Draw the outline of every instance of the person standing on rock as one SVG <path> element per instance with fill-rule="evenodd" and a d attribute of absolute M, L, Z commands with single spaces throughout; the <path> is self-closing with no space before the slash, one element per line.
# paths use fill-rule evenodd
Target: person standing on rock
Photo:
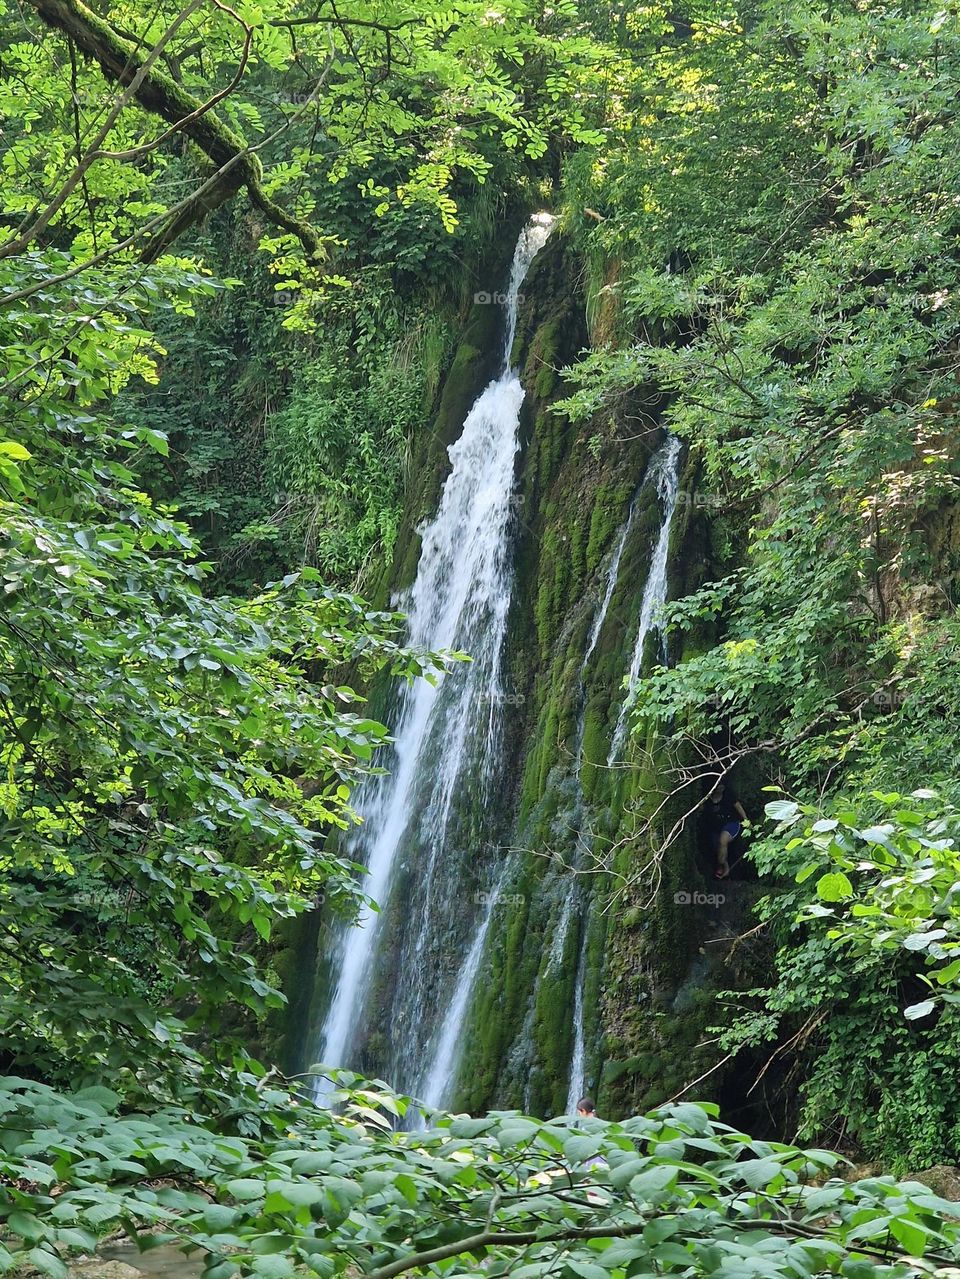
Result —
<path fill-rule="evenodd" d="M 714 877 L 719 880 L 727 878 L 730 872 L 729 857 L 730 844 L 741 834 L 748 817 L 737 797 L 722 778 L 710 793 L 705 804 L 706 818 L 711 835 L 717 862 Z"/>

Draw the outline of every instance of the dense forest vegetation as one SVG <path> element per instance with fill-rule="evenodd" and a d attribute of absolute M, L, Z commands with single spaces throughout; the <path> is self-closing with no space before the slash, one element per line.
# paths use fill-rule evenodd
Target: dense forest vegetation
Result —
<path fill-rule="evenodd" d="M 953 1273 L 960 1260 L 960 1131 L 960 671 L 957 374 L 960 354 L 960 14 L 941 0 L 718 0 L 603 6 L 590 1 L 246 0 L 0 0 L 0 512 L 0 856 L 0 1270 L 66 1277 L 105 1234 L 182 1247 L 205 1278 L 305 1275 L 720 1276 L 724 1279 Z M 559 818 L 543 796 L 563 754 L 588 759 L 587 797 L 608 815 L 590 836 L 599 909 L 583 953 L 562 952 L 568 984 L 589 987 L 603 1119 L 559 1119 L 560 1074 L 522 1093 L 503 1027 L 528 1019 L 558 1058 L 556 991 L 538 977 L 531 1008 L 528 919 L 514 921 L 479 999 L 462 1097 L 474 1116 L 427 1113 L 386 1082 L 343 1071 L 323 1106 L 288 1051 L 306 1002 L 302 943 L 358 916 L 365 884 L 341 837 L 362 820 L 355 790 L 381 770 L 395 688 L 453 677 L 470 655 L 411 644 L 397 601 L 437 497 L 467 378 L 489 379 L 480 337 L 519 226 L 536 209 L 554 213 L 556 252 L 531 279 L 518 332 L 531 403 L 519 511 L 516 640 L 518 813 L 529 845 L 548 844 Z M 575 611 L 610 562 L 643 463 L 667 432 L 684 447 L 663 657 L 648 645 L 628 707 L 629 746 L 617 764 L 584 672 L 595 662 L 609 720 L 625 675 L 601 630 Z M 697 827 L 707 791 L 731 772 L 752 818 L 725 957 L 706 974 L 707 927 L 680 908 L 699 855 L 699 887 L 715 888 Z M 642 1003 L 631 980 L 683 959 L 668 1001 Z M 524 864 L 523 892 L 538 893 L 540 856 Z"/>

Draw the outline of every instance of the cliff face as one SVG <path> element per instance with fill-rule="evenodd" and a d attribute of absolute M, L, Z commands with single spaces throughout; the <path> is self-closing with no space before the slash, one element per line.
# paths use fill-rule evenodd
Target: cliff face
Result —
<path fill-rule="evenodd" d="M 537 1115 L 563 1111 L 571 1088 L 595 1091 L 605 1113 L 614 1114 L 666 1099 L 716 1064 L 705 1039 L 732 906 L 697 900 L 716 890 L 699 844 L 696 820 L 679 821 L 691 804 L 687 792 L 675 794 L 680 761 L 670 758 L 653 733 L 640 731 L 610 758 L 657 538 L 664 525 L 663 495 L 651 479 L 664 439 L 647 397 L 575 427 L 552 406 L 565 393 L 559 372 L 589 345 L 583 267 L 557 233 L 535 261 L 524 286 L 513 356 L 526 390 L 514 501 L 514 583 L 506 638 L 502 750 L 494 812 L 460 814 L 460 829 L 478 832 L 479 846 L 450 850 L 449 856 L 504 867 L 481 968 L 469 1008 L 454 1104 L 460 1109 L 519 1106 Z M 394 557 L 378 589 L 382 603 L 412 580 L 420 553 L 419 525 L 432 513 L 449 466 L 446 450 L 493 369 L 498 307 L 474 305 L 450 365 L 429 430 L 418 440 L 406 510 Z M 710 566 L 710 531 L 695 500 L 695 468 L 680 456 L 667 562 L 667 590 L 671 598 L 697 585 Z M 323 925 L 301 944 L 294 1021 L 302 1029 L 296 1054 L 301 1064 L 313 1060 L 326 983 Z M 404 976 L 387 962 L 373 991 L 363 1069 L 381 1072 L 388 988 Z M 703 638 L 688 633 L 681 644 L 652 631 L 644 645 L 643 664 L 679 660 Z M 381 928 L 389 954 L 392 919 L 405 909 L 402 872 Z M 458 964 L 456 921 L 450 921 L 450 965 Z M 312 998 L 304 992 L 305 969 L 318 975 Z M 603 330 L 604 318 L 592 307 L 592 332 Z M 725 894 L 731 901 L 750 889 L 740 884 Z M 731 984 L 737 956 L 719 984 Z"/>

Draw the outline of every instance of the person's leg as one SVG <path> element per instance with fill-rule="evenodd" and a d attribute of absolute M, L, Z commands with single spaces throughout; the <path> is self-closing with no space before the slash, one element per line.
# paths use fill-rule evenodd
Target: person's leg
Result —
<path fill-rule="evenodd" d="M 717 858 L 717 867 L 715 873 L 715 878 L 720 879 L 726 878 L 729 874 L 728 852 L 732 837 L 728 830 L 724 829 L 720 832 L 718 839 Z"/>

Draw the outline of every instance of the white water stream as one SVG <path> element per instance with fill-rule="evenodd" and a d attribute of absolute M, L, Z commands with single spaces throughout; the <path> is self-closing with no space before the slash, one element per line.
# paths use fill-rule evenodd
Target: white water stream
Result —
<path fill-rule="evenodd" d="M 573 1024 L 574 1038 L 566 1105 L 567 1114 L 575 1114 L 577 1101 L 584 1095 L 586 1084 L 586 1044 L 584 990 L 588 941 L 589 895 L 578 891 L 577 877 L 570 875 L 553 953 L 561 955 L 572 916 L 579 899 L 580 927 L 581 931 L 574 990 Z M 579 813 L 582 802 L 581 778 L 587 702 L 587 669 L 603 628 L 618 578 L 621 561 L 637 510 L 638 500 L 636 495 L 630 505 L 627 517 L 620 529 L 608 562 L 604 590 L 594 617 L 579 673 L 580 706 L 575 747 L 575 773 L 579 796 L 577 808 Z"/>
<path fill-rule="evenodd" d="M 454 1084 L 461 1046 L 459 1040 L 468 1006 L 477 978 L 499 891 L 490 894 L 469 950 L 462 966 L 450 1004 L 440 1026 L 432 1051 L 430 1061 L 418 1091 L 419 1098 L 429 1107 L 441 1107 L 447 1099 Z"/>
<path fill-rule="evenodd" d="M 318 1057 L 326 1066 L 357 1068 L 364 1039 L 376 1033 L 386 1045 L 380 1053 L 391 1085 L 441 1105 L 453 1085 L 462 1042 L 462 1027 L 490 923 L 492 903 L 478 913 L 470 884 L 494 882 L 493 867 L 483 867 L 476 826 L 463 817 L 463 809 L 486 810 L 497 757 L 504 698 L 501 657 L 512 585 L 509 549 L 519 418 L 525 391 L 509 359 L 516 331 L 520 287 L 533 260 L 550 233 L 553 218 L 539 213 L 524 228 L 516 245 L 506 297 L 501 371 L 470 408 L 458 440 L 448 449 L 451 465 L 435 518 L 421 530 L 421 551 L 415 582 L 396 605 L 407 614 L 409 644 L 429 650 L 451 649 L 468 652 L 473 660 L 457 666 L 434 685 L 420 679 L 400 692 L 389 772 L 370 781 L 356 799 L 364 820 L 347 844 L 346 856 L 367 866 L 366 892 L 385 912 L 362 911 L 358 924 L 343 931 L 332 967 L 336 984 L 322 1031 Z M 399 876 L 404 876 L 403 917 L 394 913 L 389 954 L 379 944 Z M 369 998 L 374 984 L 391 989 L 378 996 L 378 1025 L 370 1026 Z M 463 961 L 451 968 L 450 956 Z"/>
<path fill-rule="evenodd" d="M 651 459 L 642 486 L 654 484 L 661 507 L 661 524 L 652 555 L 642 598 L 639 624 L 627 680 L 627 692 L 620 709 L 607 762 L 609 767 L 618 756 L 625 740 L 634 690 L 640 675 L 647 636 L 658 624 L 658 613 L 667 598 L 667 560 L 671 523 L 678 503 L 680 442 L 676 437 L 669 437 Z M 574 991 L 573 1026 L 574 1031 L 566 1109 L 572 1115 L 586 1088 L 586 1051 L 584 985 L 586 974 L 589 897 L 581 907 L 581 935 Z M 621 528 L 608 565 L 604 594 L 594 619 L 580 672 L 581 706 L 577 740 L 576 765 L 578 785 L 581 772 L 586 703 L 586 668 L 598 641 L 617 582 L 622 555 L 632 527 L 639 500 L 639 493 L 631 504 L 627 519 Z M 567 898 L 564 903 L 564 922 L 569 919 L 577 892 L 572 878 Z"/>
<path fill-rule="evenodd" d="M 630 712 L 634 704 L 636 689 L 642 666 L 646 641 L 652 630 L 662 634 L 659 613 L 666 601 L 668 582 L 667 576 L 669 543 L 671 524 L 678 503 L 681 442 L 676 436 L 669 436 L 651 460 L 647 478 L 655 483 L 662 510 L 661 526 L 652 554 L 642 598 L 638 630 L 626 680 L 626 693 L 621 704 L 607 760 L 608 767 L 620 756 L 628 732 Z"/>

